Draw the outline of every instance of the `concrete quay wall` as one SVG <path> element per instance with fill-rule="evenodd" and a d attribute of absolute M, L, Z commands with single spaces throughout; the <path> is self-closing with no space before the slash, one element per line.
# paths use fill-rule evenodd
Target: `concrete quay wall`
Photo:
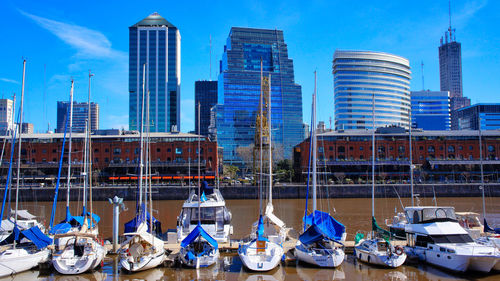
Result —
<path fill-rule="evenodd" d="M 414 186 L 414 193 L 426 198 L 434 196 L 434 192 L 437 197 L 480 197 L 482 192 L 479 184 L 419 184 Z M 327 193 L 330 198 L 367 198 L 371 197 L 371 185 L 364 185 L 349 184 L 345 185 L 321 185 L 319 188 L 324 197 Z M 137 190 L 137 186 L 106 186 L 106 187 L 93 187 L 93 199 L 97 201 L 106 200 L 115 196 L 121 197 L 127 200 L 135 200 Z M 156 186 L 152 188 L 154 200 L 185 200 L 188 196 L 189 188 L 180 186 Z M 221 186 L 220 190 L 225 199 L 258 199 L 258 188 L 250 185 L 243 185 L 241 186 Z M 20 188 L 20 198 L 24 201 L 53 201 L 54 195 L 54 188 L 42 187 Z M 280 185 L 273 188 L 273 199 L 294 199 L 306 197 L 307 189 L 305 185 Z M 381 198 L 388 197 L 410 197 L 410 185 L 405 185 L 396 184 L 394 185 L 376 185 L 376 196 Z M 500 184 L 487 184 L 485 187 L 485 194 L 490 197 L 500 197 Z M 77 187 L 71 190 L 70 200 L 81 200 L 82 196 L 81 189 Z M 66 197 L 66 188 L 60 188 L 58 195 L 58 200 L 63 201 Z M 309 197 L 313 193 L 310 190 Z"/>

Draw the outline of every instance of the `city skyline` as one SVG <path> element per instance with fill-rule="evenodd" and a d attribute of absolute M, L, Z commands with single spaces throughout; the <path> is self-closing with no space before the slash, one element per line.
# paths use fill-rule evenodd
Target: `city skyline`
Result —
<path fill-rule="evenodd" d="M 11 98 L 12 92 L 20 93 L 21 57 L 28 57 L 25 121 L 35 123 L 35 131 L 46 130 L 48 121 L 54 129 L 56 118 L 52 109 L 58 100 L 67 100 L 69 96 L 70 78 L 75 77 L 75 94 L 78 99 L 85 97 L 87 89 L 86 73 L 90 67 L 95 74 L 92 91 L 93 101 L 102 105 L 102 128 L 120 128 L 128 124 L 127 66 L 128 58 L 128 26 L 156 11 L 178 27 L 183 37 L 182 49 L 181 131 L 194 130 L 194 81 L 209 79 L 210 34 L 212 38 L 212 79 L 215 80 L 224 42 L 232 26 L 279 29 L 285 31 L 290 57 L 294 58 L 296 82 L 302 85 L 304 122 L 310 121 L 310 95 L 314 85 L 313 71 L 318 70 L 318 98 L 322 101 L 318 109 L 318 120 L 324 120 L 329 128 L 328 120 L 333 114 L 333 77 L 331 73 L 331 63 L 335 49 L 350 49 L 389 52 L 409 59 L 412 72 L 411 90 L 422 90 L 420 63 L 424 61 L 425 89 L 439 90 L 439 66 L 438 53 L 439 39 L 448 27 L 448 1 L 404 4 L 400 3 L 368 2 L 350 3 L 339 1 L 332 3 L 315 2 L 302 7 L 301 2 L 283 2 L 271 5 L 264 2 L 244 2 L 238 8 L 227 8 L 224 3 L 209 4 L 201 3 L 194 9 L 189 5 L 174 3 L 172 7 L 165 4 L 136 6 L 124 2 L 119 13 L 112 13 L 114 5 L 110 3 L 91 4 L 87 7 L 59 2 L 48 5 L 29 1 L 21 4 L 10 2 L 1 4 L 6 16 L 0 20 L 6 27 L 8 22 L 16 22 L 16 29 L 5 29 L 7 41 L 12 43 L 0 47 L 3 63 L 0 69 L 0 94 L 5 98 Z M 494 13 L 499 3 L 484 1 L 452 1 L 452 23 L 457 39 L 462 45 L 463 83 L 464 95 L 472 99 L 472 103 L 499 102 L 500 98 L 495 93 L 500 84 L 494 77 L 499 63 L 497 39 L 500 33 L 487 25 L 498 20 L 499 16 Z M 341 10 L 346 11 L 333 18 L 330 13 Z M 357 25 L 348 26 L 341 24 L 348 19 Z"/>

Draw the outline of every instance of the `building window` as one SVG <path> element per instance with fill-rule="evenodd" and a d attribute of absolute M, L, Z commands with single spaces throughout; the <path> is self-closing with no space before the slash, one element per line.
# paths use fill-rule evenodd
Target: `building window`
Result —
<path fill-rule="evenodd" d="M 401 145 L 398 147 L 398 152 L 401 154 L 405 152 L 405 147 Z"/>
<path fill-rule="evenodd" d="M 121 154 L 121 148 L 114 148 L 113 153 L 114 155 L 118 155 Z"/>
<path fill-rule="evenodd" d="M 469 147 L 470 152 L 471 151 L 473 150 L 473 146 L 471 144 Z"/>
<path fill-rule="evenodd" d="M 448 153 L 454 153 L 455 151 L 455 147 L 453 145 L 449 145 L 448 148 Z"/>
<path fill-rule="evenodd" d="M 212 148 L 208 148 L 208 152 L 212 152 Z"/>
<path fill-rule="evenodd" d="M 96 147 L 94 150 L 95 153 L 98 153 L 99 151 L 98 147 L 97 149 Z"/>
<path fill-rule="evenodd" d="M 135 148 L 134 152 L 135 154 L 139 154 L 140 152 L 140 148 Z"/>
<path fill-rule="evenodd" d="M 495 147 L 493 145 L 489 145 L 488 148 L 488 152 L 495 152 Z"/>
<path fill-rule="evenodd" d="M 44 148 L 42 151 L 43 154 L 46 154 L 47 152 L 46 148 L 45 150 Z"/>
<path fill-rule="evenodd" d="M 171 148 L 167 148 L 167 152 L 171 152 Z"/>
<path fill-rule="evenodd" d="M 105 152 L 108 153 L 109 151 L 108 147 L 107 149 L 106 147 Z"/>
<path fill-rule="evenodd" d="M 435 147 L 431 145 L 432 146 L 428 146 L 428 152 L 430 153 L 434 153 L 435 151 Z"/>
<path fill-rule="evenodd" d="M 392 151 L 393 150 L 393 146 L 389 146 L 389 150 Z"/>
<path fill-rule="evenodd" d="M 463 146 L 461 144 L 458 148 L 459 150 L 463 150 Z"/>
<path fill-rule="evenodd" d="M 361 151 L 363 151 L 363 146 L 360 146 L 359 149 Z"/>
<path fill-rule="evenodd" d="M 178 147 L 175 149 L 175 153 L 178 154 L 182 154 L 182 148 Z"/>
<path fill-rule="evenodd" d="M 320 153 L 324 153 L 324 147 L 320 146 L 322 147 L 318 147 L 318 152 Z"/>
<path fill-rule="evenodd" d="M 95 158 L 94 161 L 94 163 L 99 163 L 99 159 L 97 158 Z"/>
<path fill-rule="evenodd" d="M 343 146 L 339 146 L 338 149 L 338 153 L 344 153 L 345 151 L 345 147 Z"/>
<path fill-rule="evenodd" d="M 363 154 L 362 156 L 361 154 L 359 157 L 360 160 L 363 160 L 364 158 Z"/>
<path fill-rule="evenodd" d="M 109 161 L 110 160 L 106 157 L 104 160 L 105 163 L 108 163 Z"/>
<path fill-rule="evenodd" d="M 353 151 L 354 147 L 353 149 L 353 146 L 350 146 L 349 149 L 351 151 Z"/>
<path fill-rule="evenodd" d="M 162 149 L 158 148 L 156 149 L 157 153 L 160 153 L 162 151 L 160 150 Z"/>
<path fill-rule="evenodd" d="M 58 150 L 54 149 L 53 148 L 52 153 L 57 153 L 57 151 Z"/>
<path fill-rule="evenodd" d="M 440 146 L 439 149 L 441 152 L 443 150 L 443 146 Z"/>
<path fill-rule="evenodd" d="M 333 151 L 333 146 L 329 146 L 329 151 Z"/>
<path fill-rule="evenodd" d="M 425 148 L 423 146 L 419 146 L 419 150 L 423 151 L 422 150 Z"/>

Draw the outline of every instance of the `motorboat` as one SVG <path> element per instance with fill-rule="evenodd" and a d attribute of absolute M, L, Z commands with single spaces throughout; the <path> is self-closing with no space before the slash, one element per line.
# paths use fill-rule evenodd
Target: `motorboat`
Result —
<path fill-rule="evenodd" d="M 496 267 L 500 260 L 499 256 L 499 252 L 496 247 L 480 244 L 474 241 L 467 231 L 459 224 L 453 207 L 428 206 L 416 207 L 405 207 L 407 224 L 405 226 L 405 230 L 407 238 L 407 244 L 405 251 L 409 258 L 417 259 L 439 267 L 454 271 L 461 272 L 472 271 L 489 272 Z"/>
<path fill-rule="evenodd" d="M 186 238 L 198 225 L 197 211 L 199 204 L 201 216 L 200 215 L 201 225 L 205 231 L 219 243 L 224 243 L 229 242 L 230 236 L 233 232 L 233 228 L 231 224 L 232 215 L 226 206 L 225 200 L 219 190 L 219 189 L 211 187 L 206 182 L 202 182 L 202 195 L 200 200 L 198 195 L 194 190 L 190 193 L 188 198 L 183 204 L 181 212 L 177 219 L 177 239 L 179 243 Z"/>

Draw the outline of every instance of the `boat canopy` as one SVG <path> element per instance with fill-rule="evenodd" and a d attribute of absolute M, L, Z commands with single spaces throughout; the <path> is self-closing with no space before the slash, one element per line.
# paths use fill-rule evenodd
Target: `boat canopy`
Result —
<path fill-rule="evenodd" d="M 331 216 L 327 213 L 316 210 L 313 213 L 303 218 L 305 225 L 311 225 L 299 238 L 303 244 L 308 244 L 316 241 L 322 239 L 320 236 L 330 240 L 338 241 L 342 240 L 343 235 L 345 231 L 345 226 L 336 220 Z"/>
<path fill-rule="evenodd" d="M 494 233 L 496 234 L 500 234 L 500 228 L 496 228 L 492 229 L 488 224 L 485 218 L 484 221 L 484 232 Z"/>
<path fill-rule="evenodd" d="M 136 232 L 139 225 L 144 221 L 144 216 L 141 214 L 146 214 L 146 219 L 148 227 L 148 232 L 151 232 L 149 224 L 151 217 L 152 217 L 153 223 L 153 231 L 157 233 L 157 234 L 161 234 L 162 233 L 161 228 L 161 223 L 157 219 L 151 216 L 151 214 L 145 210 L 145 206 L 141 204 L 142 213 L 141 212 L 137 212 L 135 217 L 130 221 L 124 224 L 124 233 L 131 233 Z"/>
<path fill-rule="evenodd" d="M 17 214 L 19 218 L 27 220 L 35 219 L 37 217 L 28 212 L 28 210 L 17 210 Z M 11 210 L 11 216 L 15 216 L 16 215 L 16 211 L 15 210 Z"/>
<path fill-rule="evenodd" d="M 71 224 L 70 224 L 66 222 L 61 222 L 50 229 L 49 234 L 53 235 L 58 234 L 64 234 L 70 231 L 72 227 Z"/>
<path fill-rule="evenodd" d="M 264 228 L 263 219 L 262 215 L 260 215 L 257 228 L 257 233 L 256 231 L 257 237 L 257 241 L 270 241 L 265 237 L 264 236 Z"/>
<path fill-rule="evenodd" d="M 185 247 L 192 243 L 194 241 L 200 236 L 202 237 L 210 244 L 216 249 L 218 248 L 218 244 L 216 240 L 209 235 L 203 228 L 199 223 L 181 243 L 181 247 Z"/>
<path fill-rule="evenodd" d="M 12 244 L 14 241 L 19 242 L 24 238 L 29 240 L 34 243 L 34 244 L 38 249 L 42 249 L 53 243 L 52 242 L 52 239 L 45 235 L 38 227 L 37 225 L 26 230 L 20 231 L 16 226 L 12 233 L 5 239 L 0 243 L 2 245 Z"/>

